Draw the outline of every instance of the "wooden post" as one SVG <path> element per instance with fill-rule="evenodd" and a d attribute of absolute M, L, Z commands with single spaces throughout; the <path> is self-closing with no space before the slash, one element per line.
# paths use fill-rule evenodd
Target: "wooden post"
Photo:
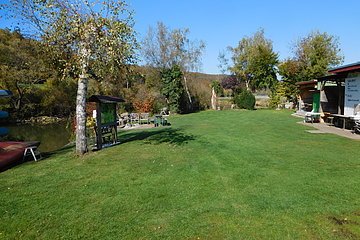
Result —
<path fill-rule="evenodd" d="M 97 144 L 97 148 L 98 150 L 102 149 L 102 134 L 101 117 L 101 104 L 102 103 L 98 102 L 96 104 L 96 135 L 97 141 L 96 139 Z"/>
<path fill-rule="evenodd" d="M 114 135 L 113 144 L 117 143 L 117 120 L 116 122 L 117 117 L 117 113 L 116 109 L 117 105 L 116 103 L 113 104 L 114 110 L 114 120 L 115 118 L 114 127 L 114 132 L 115 130 Z"/>
<path fill-rule="evenodd" d="M 341 114 L 341 103 L 342 95 L 341 82 L 339 81 L 337 82 L 338 92 L 338 114 Z"/>

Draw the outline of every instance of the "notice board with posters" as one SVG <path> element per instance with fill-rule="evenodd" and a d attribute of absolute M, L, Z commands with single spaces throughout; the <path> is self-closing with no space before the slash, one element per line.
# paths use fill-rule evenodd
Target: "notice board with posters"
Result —
<path fill-rule="evenodd" d="M 102 126 L 111 125 L 116 125 L 116 120 L 117 122 L 116 115 L 116 104 L 114 103 L 100 103 L 101 119 L 101 124 Z"/>
<path fill-rule="evenodd" d="M 355 77 L 353 78 L 349 78 L 345 79 L 345 88 L 344 107 L 344 115 L 350 115 L 348 116 L 354 115 L 354 110 L 357 105 L 360 104 L 360 77 Z"/>
<path fill-rule="evenodd" d="M 124 102 L 124 100 L 118 97 L 99 95 L 92 95 L 88 100 L 88 102 L 96 102 L 96 112 L 95 116 L 96 120 L 95 130 L 96 134 L 96 144 L 95 149 L 99 150 L 105 147 L 117 144 L 118 143 L 117 136 L 117 118 L 116 107 L 118 102 Z"/>

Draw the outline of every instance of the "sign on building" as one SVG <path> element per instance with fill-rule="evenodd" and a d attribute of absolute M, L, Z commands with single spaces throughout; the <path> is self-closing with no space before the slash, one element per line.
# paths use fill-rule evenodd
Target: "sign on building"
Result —
<path fill-rule="evenodd" d="M 344 115 L 354 115 L 354 110 L 357 105 L 360 104 L 360 77 L 355 77 L 357 78 L 349 78 L 345 79 L 345 89 L 344 108 Z"/>

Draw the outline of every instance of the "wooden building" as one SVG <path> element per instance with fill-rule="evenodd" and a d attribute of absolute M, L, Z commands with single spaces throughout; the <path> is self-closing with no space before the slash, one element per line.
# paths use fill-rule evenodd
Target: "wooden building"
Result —
<path fill-rule="evenodd" d="M 334 68 L 329 70 L 328 75 L 312 80 L 297 83 L 299 90 L 297 115 L 305 116 L 305 121 L 307 116 L 312 116 L 308 119 L 314 120 L 315 115 L 317 120 L 324 121 L 331 120 L 330 123 L 343 128 L 352 128 L 356 119 L 360 117 L 360 62 L 354 63 Z"/>
<path fill-rule="evenodd" d="M 318 88 L 320 91 L 320 112 L 325 113 L 336 114 L 348 116 L 352 116 L 357 114 L 360 102 L 360 61 L 355 63 L 334 68 L 328 71 L 330 75 L 318 78 Z"/>
<path fill-rule="evenodd" d="M 317 97 L 315 96 L 319 94 L 319 90 L 317 88 L 317 81 L 315 78 L 314 80 L 299 82 L 297 83 L 299 91 L 298 99 L 297 114 L 301 115 L 305 115 L 306 112 L 310 112 L 314 109 L 313 108 L 315 104 L 315 110 L 319 104 L 315 101 Z"/>

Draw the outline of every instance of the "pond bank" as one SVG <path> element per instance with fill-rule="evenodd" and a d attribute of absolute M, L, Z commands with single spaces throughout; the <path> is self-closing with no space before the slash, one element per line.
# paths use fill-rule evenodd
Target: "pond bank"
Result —
<path fill-rule="evenodd" d="M 7 119 L 1 119 L 1 125 L 6 125 L 11 124 L 9 125 L 18 124 L 40 124 L 44 125 L 49 124 L 62 122 L 67 121 L 71 118 L 67 117 L 63 117 L 47 116 L 41 116 L 33 117 L 26 119 L 17 119 L 11 118 L 11 114 L 10 117 Z"/>
<path fill-rule="evenodd" d="M 72 141 L 72 131 L 70 126 L 69 128 L 67 121 L 58 121 L 60 122 L 46 123 L 48 124 L 32 123 L 10 124 L 6 126 L 9 130 L 9 134 L 6 138 L 7 140 L 20 141 L 40 141 L 41 143 L 38 149 L 42 152 L 48 152 L 60 149 L 67 144 Z"/>
<path fill-rule="evenodd" d="M 65 118 L 53 117 L 47 116 L 41 116 L 37 117 L 32 117 L 29 119 L 23 121 L 26 123 L 31 123 L 48 124 L 57 123 L 68 120 Z"/>

